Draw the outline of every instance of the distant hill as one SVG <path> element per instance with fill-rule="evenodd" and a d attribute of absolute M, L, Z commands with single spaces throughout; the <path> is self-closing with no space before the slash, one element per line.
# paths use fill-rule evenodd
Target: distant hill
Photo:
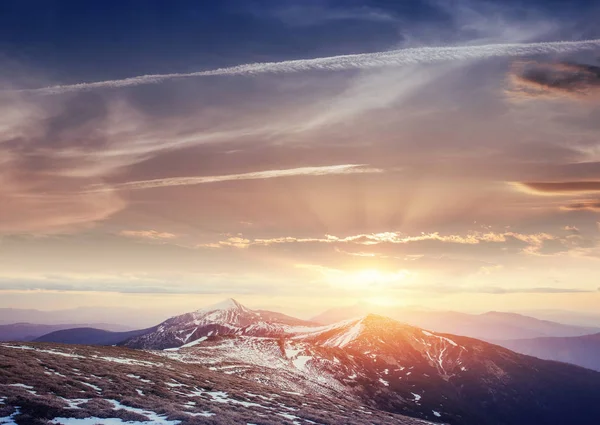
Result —
<path fill-rule="evenodd" d="M 543 359 L 552 360 L 570 363 L 594 370 L 600 371 L 600 333 L 595 334 L 575 337 L 552 337 L 525 339 L 502 341 L 497 341 L 497 344 L 505 347 L 517 352 L 537 357 Z"/>
<path fill-rule="evenodd" d="M 118 331 L 125 331 L 149 327 L 170 316 L 167 312 L 154 309 L 144 309 L 113 307 L 79 307 L 74 309 L 52 310 L 21 309 L 13 308 L 0 308 L 0 325 L 19 323 L 33 323 L 51 325 L 71 324 L 71 327 L 78 326 L 88 326 L 101 327 L 94 324 L 106 324 L 100 328 Z M 124 323 L 128 326 L 120 325 Z"/>
<path fill-rule="evenodd" d="M 83 323 L 77 324 L 72 323 L 54 324 L 19 323 L 11 323 L 13 324 L 0 325 L 0 341 L 31 341 L 41 336 L 53 332 L 78 327 L 93 327 L 105 331 L 119 331 L 130 330 L 125 327 L 109 324 L 87 324 Z"/>
<path fill-rule="evenodd" d="M 448 311 L 430 311 L 363 305 L 352 306 L 332 309 L 312 318 L 312 321 L 324 324 L 329 324 L 372 313 L 380 314 L 411 325 L 440 332 L 462 335 L 485 340 L 506 340 L 545 337 L 565 337 L 585 335 L 600 332 L 600 328 L 570 325 L 549 321 L 514 313 L 494 312 L 489 312 L 481 314 L 472 314 Z"/>
<path fill-rule="evenodd" d="M 519 311 L 518 313 L 544 320 L 547 320 L 572 325 L 583 326 L 600 327 L 600 313 L 578 312 L 574 311 L 550 309 L 538 309 L 534 310 Z"/>
<path fill-rule="evenodd" d="M 115 345 L 131 338 L 140 336 L 156 330 L 156 327 L 146 329 L 123 332 L 113 332 L 96 328 L 84 327 L 79 328 L 73 328 L 55 331 L 47 334 L 35 339 L 36 342 L 49 342 L 69 344 L 100 345 Z"/>

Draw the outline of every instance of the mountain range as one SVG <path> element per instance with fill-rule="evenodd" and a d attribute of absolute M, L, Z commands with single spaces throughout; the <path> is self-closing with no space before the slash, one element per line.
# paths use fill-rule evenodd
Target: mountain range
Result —
<path fill-rule="evenodd" d="M 182 364 L 215 374 L 214 382 L 220 382 L 221 377 L 232 377 L 267 388 L 272 392 L 314 396 L 337 403 L 350 402 L 373 411 L 430 421 L 461 425 L 531 425 L 596 424 L 600 414 L 600 373 L 577 366 L 531 357 L 482 340 L 418 327 L 379 315 L 369 314 L 324 325 L 269 311 L 250 309 L 231 298 L 218 304 L 173 317 L 151 328 L 133 332 L 110 332 L 87 329 L 62 330 L 40 338 L 46 341 L 120 346 L 120 355 L 133 359 L 142 349 L 170 364 Z M 477 316 L 512 326 L 525 323 L 538 332 L 547 331 L 578 332 L 572 327 L 520 316 L 491 313 Z M 86 346 L 87 358 L 106 357 L 103 347 Z M 64 376 L 79 379 L 80 367 L 76 367 Z M 65 352 L 67 346 L 53 346 L 47 350 Z M 406 423 L 398 416 L 386 423 Z M 20 350 L 40 350 L 36 344 Z M 202 423 L 222 423 L 205 417 Z M 138 409 L 143 403 L 127 399 Z M 296 418 L 289 423 L 311 423 Z M 121 402 L 112 392 L 110 400 Z M 84 346 L 73 346 L 72 350 L 82 350 Z M 131 388 L 124 388 L 121 392 L 131 392 Z M 89 415 L 98 414 L 90 409 Z"/>

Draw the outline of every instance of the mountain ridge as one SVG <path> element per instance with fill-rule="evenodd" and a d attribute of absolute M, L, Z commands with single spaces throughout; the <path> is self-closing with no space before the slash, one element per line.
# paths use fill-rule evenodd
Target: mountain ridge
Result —
<path fill-rule="evenodd" d="M 467 336 L 487 340 L 518 339 L 551 336 L 578 336 L 600 332 L 600 328 L 593 327 L 569 325 L 533 317 L 517 313 L 509 313 L 493 311 L 477 314 L 473 314 L 451 311 L 409 310 L 399 308 L 377 307 L 379 314 L 416 326 L 441 332 Z M 376 307 L 362 304 L 333 308 L 309 319 L 320 324 L 334 323 L 341 320 L 374 312 Z"/>
<path fill-rule="evenodd" d="M 526 339 L 496 341 L 497 344 L 517 352 L 543 359 L 568 363 L 573 364 L 593 370 L 600 371 L 600 333 L 573 337 L 546 337 Z"/>

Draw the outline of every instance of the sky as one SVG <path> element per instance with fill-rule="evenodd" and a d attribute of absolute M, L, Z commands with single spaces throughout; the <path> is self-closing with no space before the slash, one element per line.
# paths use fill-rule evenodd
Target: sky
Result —
<path fill-rule="evenodd" d="M 463 311 L 554 309 L 594 312 L 600 304 L 600 40 L 598 2 L 316 0 L 135 1 L 6 0 L 0 8 L 0 307 L 58 309 L 89 306 L 152 308 L 180 313 L 232 296 L 252 307 L 274 309 L 306 317 L 330 307 L 360 302 Z"/>

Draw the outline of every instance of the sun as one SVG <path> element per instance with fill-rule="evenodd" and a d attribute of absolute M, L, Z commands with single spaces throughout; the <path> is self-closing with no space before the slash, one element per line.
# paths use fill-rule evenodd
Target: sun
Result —
<path fill-rule="evenodd" d="M 396 286 L 410 277 L 411 273 L 406 270 L 388 271 L 384 271 L 377 269 L 363 269 L 355 272 L 351 272 L 348 277 L 349 283 L 356 287 L 379 289 L 384 289 L 392 286 Z"/>
<path fill-rule="evenodd" d="M 385 278 L 384 273 L 376 269 L 365 269 L 367 270 L 362 270 L 356 273 L 356 279 L 365 283 L 381 281 Z"/>

